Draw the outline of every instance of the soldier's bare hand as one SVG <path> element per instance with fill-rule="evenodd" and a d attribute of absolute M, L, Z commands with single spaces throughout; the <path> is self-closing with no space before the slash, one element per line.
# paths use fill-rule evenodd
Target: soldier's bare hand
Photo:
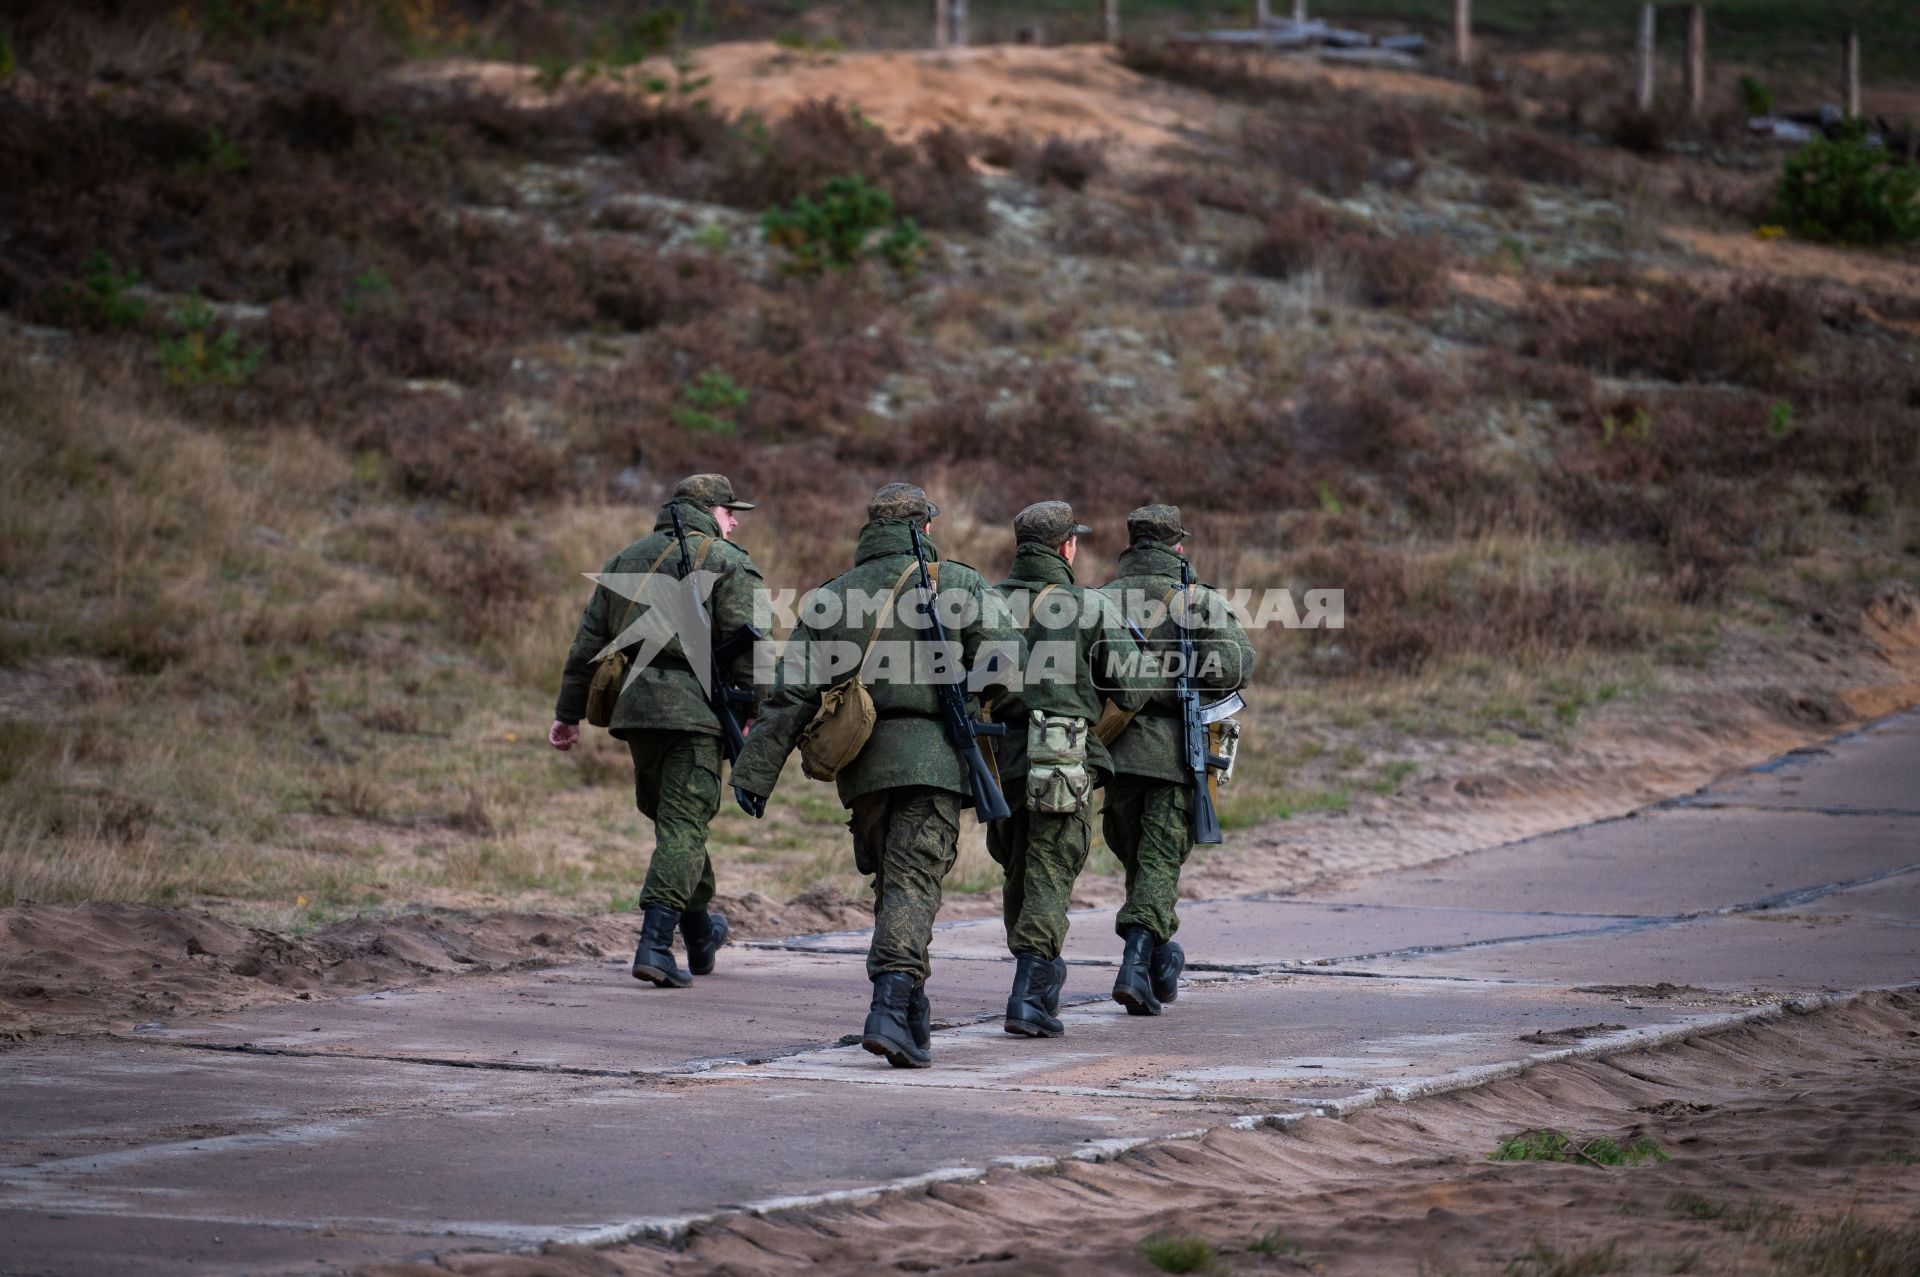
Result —
<path fill-rule="evenodd" d="M 568 724 L 555 719 L 550 728 L 548 738 L 550 744 L 556 749 L 563 752 L 570 750 L 579 740 L 580 732 L 577 724 Z"/>

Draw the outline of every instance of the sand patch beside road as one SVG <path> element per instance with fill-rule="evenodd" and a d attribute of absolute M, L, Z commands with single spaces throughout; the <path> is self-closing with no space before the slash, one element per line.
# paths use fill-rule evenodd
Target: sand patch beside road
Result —
<path fill-rule="evenodd" d="M 1605 1272 L 1782 1273 L 1816 1271 L 1895 1273 L 1920 1245 L 1920 997 L 1883 993 L 1826 1013 L 1794 1015 L 1615 1058 L 1554 1064 L 1484 1088 L 1273 1130 L 1217 1130 L 1197 1140 L 1160 1143 L 1105 1164 L 1073 1163 L 1046 1173 L 995 1172 L 983 1183 L 942 1185 L 873 1203 L 698 1227 L 683 1246 L 553 1247 L 538 1255 L 444 1255 L 434 1264 L 377 1265 L 367 1277 L 426 1277 L 447 1272 L 495 1277 L 580 1277 L 765 1273 L 829 1268 L 838 1273 L 1090 1274 L 1155 1272 L 1139 1248 L 1146 1236 L 1195 1235 L 1215 1247 L 1228 1270 L 1348 1274 Z M 1624 1140 L 1648 1136 L 1672 1157 L 1666 1164 L 1603 1168 L 1576 1163 L 1490 1162 L 1485 1156 L 1507 1134 L 1548 1126 Z M 1815 1269 L 1821 1254 L 1837 1252 L 1855 1266 Z"/>

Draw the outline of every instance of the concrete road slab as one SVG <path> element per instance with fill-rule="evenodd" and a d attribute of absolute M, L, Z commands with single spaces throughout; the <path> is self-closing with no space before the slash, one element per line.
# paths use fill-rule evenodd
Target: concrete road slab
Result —
<path fill-rule="evenodd" d="M 1787 906 L 1781 913 L 1814 917 L 1855 918 L 1920 927 L 1920 871 L 1890 877 L 1867 885 L 1823 895 L 1815 899 Z"/>
<path fill-rule="evenodd" d="M 1246 969 L 1364 957 L 1413 949 L 1485 942 L 1493 939 L 1570 933 L 1617 925 L 1620 919 L 1604 915 L 1499 912 L 1471 909 L 1443 909 L 1318 902 L 1281 896 L 1181 903 L 1179 937 L 1191 969 Z M 1009 959 L 1002 920 L 988 917 L 937 925 L 932 952 L 939 959 Z M 1116 965 L 1119 945 L 1113 925 L 1117 908 L 1074 910 L 1064 953 L 1070 963 Z M 849 932 L 796 938 L 787 944 L 818 952 L 864 952 L 870 932 Z"/>
<path fill-rule="evenodd" d="M 1708 912 L 1773 900 L 1920 865 L 1920 820 L 1897 816 L 1833 816 L 1818 812 L 1668 808 L 1517 842 L 1455 858 L 1433 867 L 1367 881 L 1313 899 L 1342 902 L 1523 911 L 1560 911 L 1646 916 Z"/>
<path fill-rule="evenodd" d="M 59 1273 L 298 1270 L 364 1256 L 369 1246 L 387 1255 L 462 1244 L 512 1245 L 550 1238 L 581 1240 L 646 1222 L 879 1183 L 956 1167 L 983 1169 L 999 1158 L 1059 1156 L 1121 1137 L 1161 1136 L 1239 1115 L 1241 1107 L 1159 1097 L 1129 1102 L 1011 1092 L 953 1092 L 930 1106 L 924 1093 L 787 1079 L 771 1082 L 714 1076 L 626 1082 L 351 1060 L 221 1055 L 188 1066 L 227 1075 L 198 1093 L 208 1111 L 225 1111 L 234 1129 L 107 1136 L 112 1147 L 79 1148 L 84 1129 L 111 1132 L 127 1095 L 143 1091 L 157 1107 L 180 1103 L 179 1048 L 152 1048 L 147 1066 L 130 1068 L 121 1048 L 106 1046 L 10 1057 L 1 1118 L 65 1110 L 58 1144 L 0 1168 L 0 1233 L 34 1239 L 32 1252 L 15 1251 L 7 1270 Z M 357 1088 L 389 1089 L 410 1086 L 415 1102 L 355 1112 L 341 1102 Z M 257 1094 L 252 1108 L 227 1093 L 234 1069 L 253 1075 L 236 1089 Z M 450 1100 L 435 1089 L 449 1083 L 460 1092 Z"/>
<path fill-rule="evenodd" d="M 626 962 L 586 964 L 351 997 L 321 1007 L 285 1006 L 146 1027 L 139 1036 L 157 1041 L 233 1045 L 381 1058 L 478 1062 L 627 1073 L 700 1070 L 717 1060 L 762 1060 L 817 1046 L 861 1029 L 872 989 L 861 958 L 731 946 L 723 951 L 716 973 L 685 990 L 662 990 L 631 978 Z M 968 962 L 938 965 L 928 985 L 940 1021 L 960 1024 L 1004 1012 L 1009 973 Z"/>
<path fill-rule="evenodd" d="M 1383 975 L 1518 981 L 1556 985 L 1655 985 L 1665 982 L 1714 990 L 1782 993 L 1869 989 L 1920 981 L 1920 928 L 1902 923 L 1766 912 L 1702 918 L 1632 931 L 1356 963 L 1350 968 Z"/>
<path fill-rule="evenodd" d="M 1447 980 L 1385 980 L 1304 976 L 1241 978 L 1185 990 L 1176 1004 L 1160 1017 L 1134 1017 L 1112 1002 L 1064 1010 L 1065 1037 L 1041 1040 L 1010 1037 L 992 1023 L 937 1035 L 935 1069 L 898 1073 L 856 1046 L 790 1056 L 749 1072 L 760 1078 L 864 1082 L 899 1089 L 1050 1089 L 1118 1095 L 1232 1098 L 1282 1108 L 1350 1097 L 1374 1087 L 1401 1084 L 1510 1060 L 1579 1039 L 1529 1044 L 1523 1038 L 1607 1024 L 1621 1031 L 1711 1014 L 1708 1010 L 1649 1006 L 1626 1011 L 1614 997 L 1565 989 Z"/>
<path fill-rule="evenodd" d="M 1899 812 L 1920 818 L 1920 711 L 1907 711 L 1881 720 L 1817 746 L 1794 751 L 1713 784 L 1673 805 L 1694 807 L 1745 806 L 1778 809 L 1818 810 L 1834 814 L 1885 814 Z"/>

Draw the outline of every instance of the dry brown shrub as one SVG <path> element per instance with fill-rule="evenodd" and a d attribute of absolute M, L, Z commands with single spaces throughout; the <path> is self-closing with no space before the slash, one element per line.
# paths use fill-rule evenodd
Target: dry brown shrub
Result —
<path fill-rule="evenodd" d="M 485 513 L 502 513 L 529 500 L 551 496 L 566 483 L 568 472 L 563 452 L 555 444 L 531 438 L 498 422 L 463 400 L 424 395 L 397 403 L 374 427 L 392 463 L 392 479 L 404 494 L 449 499 Z"/>
<path fill-rule="evenodd" d="M 1188 44 L 1130 39 L 1123 41 L 1118 52 L 1121 64 L 1138 73 L 1197 88 L 1212 94 L 1252 102 L 1281 101 L 1307 103 L 1323 100 L 1330 90 L 1326 82 L 1273 74 L 1265 57 L 1232 50 L 1210 49 Z"/>
<path fill-rule="evenodd" d="M 1330 460 L 1372 468 L 1413 467 L 1437 445 L 1433 418 L 1446 411 L 1457 399 L 1457 388 L 1434 370 L 1400 355 L 1383 355 L 1317 367 L 1304 384 L 1290 422 L 1293 451 L 1306 460 Z"/>
<path fill-rule="evenodd" d="M 1550 359 L 1585 365 L 1610 375 L 1642 374 L 1677 381 L 1727 381 L 1766 386 L 1781 379 L 1788 365 L 1811 346 L 1817 333 L 1819 310 L 1801 288 L 1770 282 L 1737 285 L 1726 292 L 1707 292 L 1679 282 L 1657 287 L 1644 295 L 1631 294 L 1590 301 L 1538 298 L 1530 308 L 1531 335 L 1524 351 Z"/>
<path fill-rule="evenodd" d="M 1293 118 L 1273 118 L 1250 116 L 1243 128 L 1241 146 L 1252 158 L 1275 166 L 1296 180 L 1340 199 L 1356 194 L 1369 176 L 1372 157 L 1364 122 L 1344 116 L 1325 124 L 1305 123 Z"/>
<path fill-rule="evenodd" d="M 1537 130 L 1496 129 L 1491 131 L 1483 147 L 1470 158 L 1475 167 L 1486 176 L 1501 176 L 1542 184 L 1577 187 L 1589 181 L 1591 169 L 1588 159 L 1577 144 Z"/>
<path fill-rule="evenodd" d="M 1243 253 L 1244 267 L 1257 274 L 1280 279 L 1290 278 L 1316 264 L 1327 244 L 1341 234 L 1342 223 L 1335 215 L 1316 203 L 1296 199 L 1289 202 L 1268 217 L 1265 227 Z"/>
<path fill-rule="evenodd" d="M 1070 191 L 1081 191 L 1093 180 L 1108 171 L 1103 146 L 1097 140 L 1078 140 L 1052 135 L 1033 153 L 1022 174 L 1037 186 L 1058 185 Z"/>
<path fill-rule="evenodd" d="M 1454 254 L 1450 243 L 1437 234 L 1395 236 L 1348 233 L 1331 245 L 1330 253 L 1344 263 L 1354 280 L 1361 300 L 1372 306 L 1426 309 L 1438 304 L 1446 296 L 1448 283 L 1447 271 Z"/>
<path fill-rule="evenodd" d="M 664 324 L 682 322 L 710 309 L 725 309 L 738 283 L 732 268 L 708 255 L 669 255 L 630 245 L 616 244 L 579 255 L 576 266 L 585 283 L 596 317 L 630 331 L 640 331 Z"/>

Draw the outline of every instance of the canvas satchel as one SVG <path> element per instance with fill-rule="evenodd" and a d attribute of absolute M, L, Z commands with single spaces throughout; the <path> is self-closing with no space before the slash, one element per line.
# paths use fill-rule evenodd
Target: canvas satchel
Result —
<path fill-rule="evenodd" d="M 860 754 L 871 735 L 878 715 L 862 677 L 866 657 L 896 605 L 894 601 L 910 574 L 917 569 L 917 563 L 906 566 L 890 591 L 888 605 L 882 608 L 863 650 L 861 668 L 822 693 L 820 707 L 802 730 L 797 743 L 805 776 L 818 781 L 831 781 Z M 939 564 L 929 565 L 930 578 L 937 589 Z"/>

